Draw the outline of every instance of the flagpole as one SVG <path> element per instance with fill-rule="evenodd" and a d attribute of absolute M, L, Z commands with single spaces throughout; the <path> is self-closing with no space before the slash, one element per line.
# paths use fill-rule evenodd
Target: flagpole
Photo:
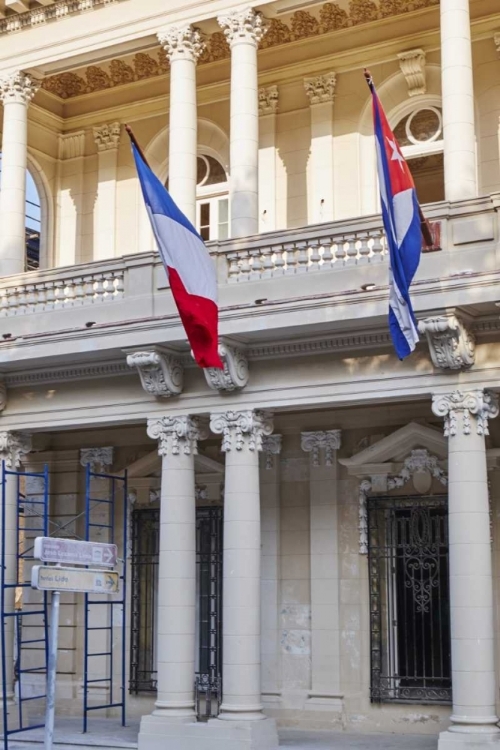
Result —
<path fill-rule="evenodd" d="M 125 129 L 131 141 L 136 148 L 141 158 L 145 164 L 149 167 L 148 161 L 147 160 L 142 149 L 137 140 L 133 132 L 131 127 L 127 124 L 124 125 Z"/>
<path fill-rule="evenodd" d="M 434 242 L 431 228 L 429 222 L 424 215 L 420 205 L 418 202 L 419 217 L 420 219 L 421 232 L 425 243 L 428 248 L 434 248 Z M 364 72 L 365 79 L 372 93 L 374 85 L 372 76 L 369 70 L 365 67 Z"/>

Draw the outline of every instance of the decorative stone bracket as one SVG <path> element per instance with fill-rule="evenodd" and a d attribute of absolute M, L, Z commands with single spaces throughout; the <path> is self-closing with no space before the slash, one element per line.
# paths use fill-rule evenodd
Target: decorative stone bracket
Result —
<path fill-rule="evenodd" d="M 435 367 L 440 369 L 463 370 L 471 368 L 475 361 L 475 338 L 462 319 L 455 315 L 430 317 L 418 322 L 418 331 L 426 336 L 432 361 Z"/>
<path fill-rule="evenodd" d="M 207 383 L 212 389 L 221 392 L 231 392 L 235 390 L 240 390 L 247 385 L 249 378 L 249 372 L 248 361 L 245 352 L 241 349 L 224 342 L 219 343 L 218 351 L 224 366 L 223 370 L 216 368 L 205 368 L 204 372 Z"/>
<path fill-rule="evenodd" d="M 425 68 L 426 58 L 425 52 L 421 49 L 413 49 L 401 53 L 397 55 L 400 63 L 400 67 L 408 86 L 409 96 L 411 97 L 426 93 L 426 72 Z"/>
<path fill-rule="evenodd" d="M 157 346 L 146 350 L 129 352 L 127 356 L 127 363 L 131 368 L 135 367 L 138 371 L 143 389 L 149 394 L 161 398 L 168 398 L 179 395 L 183 388 L 183 366 L 173 353 L 162 347 Z"/>

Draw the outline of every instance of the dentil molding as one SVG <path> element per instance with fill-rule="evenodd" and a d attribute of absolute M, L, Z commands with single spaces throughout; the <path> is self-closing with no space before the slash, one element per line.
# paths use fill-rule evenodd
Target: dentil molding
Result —
<path fill-rule="evenodd" d="M 128 353 L 126 362 L 129 367 L 137 369 L 143 389 L 149 394 L 161 398 L 168 398 L 179 395 L 183 388 L 183 366 L 178 358 L 166 349 L 157 346 L 146 350 L 136 351 Z"/>
<path fill-rule="evenodd" d="M 227 452 L 232 450 L 241 451 L 246 446 L 251 451 L 261 451 L 263 447 L 263 438 L 273 432 L 273 414 L 268 411 L 260 410 L 248 411 L 228 411 L 218 414 L 212 414 L 210 420 L 210 428 L 213 433 L 222 435 L 222 451 Z"/>
<path fill-rule="evenodd" d="M 170 62 L 177 59 L 188 59 L 196 62 L 205 49 L 206 45 L 200 31 L 189 25 L 184 26 L 173 26 L 159 32 L 157 35 L 159 41 L 165 51 Z"/>
<path fill-rule="evenodd" d="M 223 364 L 223 369 L 215 368 L 204 368 L 203 371 L 208 385 L 214 390 L 221 392 L 230 392 L 244 388 L 247 384 L 249 379 L 249 373 L 248 360 L 244 350 L 224 342 L 219 342 L 218 352 Z"/>
<path fill-rule="evenodd" d="M 409 95 L 411 97 L 426 93 L 426 71 L 425 67 L 426 61 L 426 54 L 422 49 L 418 48 L 399 53 L 397 56 L 399 60 L 401 70 L 407 82 Z"/>
<path fill-rule="evenodd" d="M 313 77 L 304 78 L 304 86 L 311 105 L 327 102 L 333 102 L 335 97 L 336 77 L 336 73 L 332 71 L 326 74 Z"/>
<path fill-rule="evenodd" d="M 158 441 L 158 454 L 163 457 L 169 455 L 178 455 L 182 453 L 186 455 L 197 455 L 197 444 L 199 440 L 207 439 L 209 433 L 207 421 L 199 417 L 187 415 L 175 417 L 168 416 L 148 419 L 147 432 L 148 436 Z"/>
<path fill-rule="evenodd" d="M 473 334 L 467 327 L 461 318 L 455 315 L 447 315 L 427 318 L 418 322 L 418 329 L 421 334 L 425 334 L 434 366 L 441 369 L 462 370 L 469 369 L 474 365 L 475 359 L 476 340 Z"/>
<path fill-rule="evenodd" d="M 321 460 L 321 451 L 324 450 L 325 466 L 332 466 L 334 459 L 334 451 L 338 450 L 341 446 L 341 430 L 337 430 L 301 432 L 301 447 L 303 451 L 312 454 L 312 463 L 314 467 L 320 466 Z"/>
<path fill-rule="evenodd" d="M 488 391 L 479 390 L 463 391 L 455 390 L 451 394 L 433 395 L 432 410 L 435 415 L 444 418 L 444 434 L 448 437 L 453 437 L 457 435 L 459 430 L 458 421 L 458 413 L 462 413 L 461 426 L 463 435 L 470 435 L 472 431 L 471 417 L 475 418 L 477 435 L 489 435 L 488 420 L 496 417 L 499 412 L 498 395 Z"/>
<path fill-rule="evenodd" d="M 8 469 L 13 469 L 19 467 L 24 456 L 28 454 L 31 450 L 31 435 L 23 432 L 12 432 L 4 431 L 0 433 L 0 461 L 4 461 Z"/>

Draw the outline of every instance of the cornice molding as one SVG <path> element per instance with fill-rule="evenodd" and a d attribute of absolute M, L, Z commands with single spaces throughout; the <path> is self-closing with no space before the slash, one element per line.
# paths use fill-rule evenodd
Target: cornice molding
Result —
<path fill-rule="evenodd" d="M 105 7 L 120 0 L 60 0 L 56 2 L 38 6 L 23 13 L 18 13 L 10 15 L 0 20 L 0 34 L 8 34 L 45 24 L 46 22 L 62 20 L 69 16 L 97 9 L 100 7 Z"/>

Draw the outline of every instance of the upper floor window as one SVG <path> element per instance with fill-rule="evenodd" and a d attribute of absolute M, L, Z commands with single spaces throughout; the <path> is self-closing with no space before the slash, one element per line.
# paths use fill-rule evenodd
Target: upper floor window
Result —
<path fill-rule="evenodd" d="M 197 161 L 197 196 L 196 217 L 197 229 L 204 241 L 217 240 L 226 240 L 229 236 L 229 192 L 227 175 L 223 167 L 214 157 L 206 155 L 199 155 Z"/>
<path fill-rule="evenodd" d="M 430 105 L 416 109 L 401 120 L 394 129 L 395 134 L 412 173 L 420 203 L 428 203 L 444 200 L 443 126 L 441 109 Z"/>
<path fill-rule="evenodd" d="M 26 270 L 34 270 L 39 267 L 40 257 L 41 208 L 40 199 L 35 183 L 29 171 L 26 171 L 26 191 L 25 214 L 26 259 Z M 1 173 L 2 158 L 0 153 L 0 175 Z"/>

